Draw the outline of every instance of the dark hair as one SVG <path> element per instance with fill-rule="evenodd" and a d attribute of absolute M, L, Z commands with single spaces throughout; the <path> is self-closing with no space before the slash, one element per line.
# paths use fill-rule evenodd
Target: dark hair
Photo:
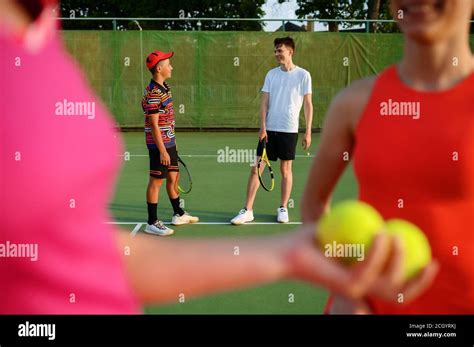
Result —
<path fill-rule="evenodd" d="M 290 37 L 285 37 L 283 38 L 276 38 L 274 41 L 274 45 L 275 47 L 279 47 L 280 45 L 284 45 L 292 49 L 294 53 L 295 49 L 295 45 L 294 40 Z"/>

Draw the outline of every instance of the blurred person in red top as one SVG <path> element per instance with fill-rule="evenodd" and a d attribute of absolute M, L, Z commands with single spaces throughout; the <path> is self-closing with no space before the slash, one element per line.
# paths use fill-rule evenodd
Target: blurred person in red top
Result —
<path fill-rule="evenodd" d="M 302 216 L 305 223 L 315 223 L 329 207 L 331 192 L 348 163 L 342 153 L 350 153 L 359 187 L 359 199 L 372 205 L 381 212 L 384 218 L 404 218 L 416 224 L 426 233 L 432 248 L 433 257 L 439 262 L 439 271 L 432 286 L 416 300 L 408 302 L 402 298 L 409 290 L 393 291 L 389 288 L 402 281 L 402 272 L 393 271 L 393 276 L 379 277 L 379 295 L 388 299 L 385 303 L 370 296 L 362 300 L 355 301 L 342 297 L 335 297 L 334 304 L 328 303 L 332 313 L 369 312 L 387 314 L 470 314 L 474 312 L 474 173 L 474 60 L 469 44 L 469 27 L 474 5 L 472 0 L 391 0 L 391 10 L 403 33 L 405 39 L 403 56 L 400 62 L 384 70 L 380 75 L 366 78 L 353 83 L 334 98 L 327 115 L 318 152 L 313 162 L 302 203 Z M 433 262 L 421 276 L 436 267 Z"/>
<path fill-rule="evenodd" d="M 118 154 L 122 152 L 119 137 L 113 130 L 112 118 L 89 87 L 78 67 L 64 49 L 52 14 L 53 4 L 34 1 L 2 0 L 0 4 L 0 73 L 2 77 L 0 98 L 2 113 L 0 120 L 0 209 L 3 213 L 0 245 L 10 247 L 25 245 L 33 250 L 29 257 L 14 257 L 2 251 L 0 261 L 0 314 L 81 313 L 138 313 L 144 304 L 172 302 L 183 292 L 189 297 L 262 284 L 285 279 L 297 279 L 326 287 L 335 292 L 357 300 L 367 293 L 374 293 L 374 284 L 388 261 L 393 265 L 402 253 L 399 245 L 395 243 L 395 256 L 390 257 L 390 241 L 384 234 L 376 238 L 373 248 L 364 262 L 348 269 L 325 257 L 314 245 L 314 224 L 287 234 L 261 238 L 183 239 L 166 239 L 140 234 L 133 238 L 128 233 L 106 223 L 111 218 L 106 208 L 119 167 Z M 411 285 L 413 299 L 430 283 L 429 275 Z M 24 93 L 19 92 L 31 86 L 26 102 Z M 88 107 L 73 108 L 76 101 Z M 236 246 L 240 248 L 240 256 L 233 254 Z"/>

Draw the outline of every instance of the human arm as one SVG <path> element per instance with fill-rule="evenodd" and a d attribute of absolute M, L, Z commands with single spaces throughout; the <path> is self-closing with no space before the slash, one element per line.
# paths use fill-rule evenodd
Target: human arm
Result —
<path fill-rule="evenodd" d="M 269 93 L 267 92 L 262 92 L 261 102 L 260 111 L 260 125 L 259 138 L 260 142 L 263 138 L 267 138 L 266 127 L 266 118 L 268 111 L 269 97 Z"/>
<path fill-rule="evenodd" d="M 371 85 L 370 81 L 357 82 L 336 95 L 331 104 L 325 119 L 318 149 L 310 169 L 302 200 L 301 207 L 302 219 L 304 223 L 312 223 L 317 222 L 323 213 L 327 211 L 330 203 L 330 196 L 339 178 L 349 162 L 354 142 L 354 137 L 353 132 L 355 120 L 360 116 L 369 96 Z"/>
<path fill-rule="evenodd" d="M 162 303 L 176 300 L 181 293 L 188 297 L 253 286 L 285 279 L 297 279 L 323 286 L 351 298 L 359 298 L 365 293 L 381 271 L 388 253 L 388 245 L 387 238 L 383 236 L 377 239 L 366 261 L 349 269 L 330 259 L 326 258 L 314 244 L 314 225 L 307 225 L 297 231 L 282 235 L 257 238 L 234 238 L 189 240 L 185 239 L 167 239 L 144 235 L 133 237 L 122 231 L 118 232 L 117 240 L 121 254 L 125 253 L 123 248 L 128 247 L 129 252 L 122 256 L 129 282 L 137 297 L 143 303 Z"/>
<path fill-rule="evenodd" d="M 151 130 L 154 141 L 157 146 L 160 153 L 160 160 L 161 164 L 166 166 L 170 165 L 170 157 L 167 151 L 161 136 L 161 133 L 159 125 L 159 117 L 160 113 L 155 113 L 150 115 L 151 119 Z"/>
<path fill-rule="evenodd" d="M 304 112 L 306 125 L 306 129 L 304 137 L 302 142 L 303 150 L 306 150 L 305 151 L 310 147 L 311 143 L 311 131 L 312 127 L 313 113 L 312 94 L 306 94 L 303 101 L 304 107 Z"/>

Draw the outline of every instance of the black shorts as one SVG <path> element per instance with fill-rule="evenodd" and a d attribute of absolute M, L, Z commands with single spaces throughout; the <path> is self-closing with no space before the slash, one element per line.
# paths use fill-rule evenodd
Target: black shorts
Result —
<path fill-rule="evenodd" d="M 287 133 L 281 132 L 267 131 L 268 141 L 266 144 L 266 148 L 268 159 L 272 161 L 276 161 L 277 159 L 284 160 L 294 160 L 295 158 L 296 149 L 298 137 L 298 133 Z M 263 152 L 263 147 L 261 142 L 259 141 L 257 148 L 257 156 L 261 156 Z"/>
<path fill-rule="evenodd" d="M 178 165 L 178 154 L 175 146 L 166 149 L 170 157 L 170 166 L 165 166 L 160 163 L 160 154 L 158 148 L 149 148 L 150 170 L 150 176 L 155 178 L 159 178 L 161 179 L 166 178 L 168 172 L 179 172 Z"/>

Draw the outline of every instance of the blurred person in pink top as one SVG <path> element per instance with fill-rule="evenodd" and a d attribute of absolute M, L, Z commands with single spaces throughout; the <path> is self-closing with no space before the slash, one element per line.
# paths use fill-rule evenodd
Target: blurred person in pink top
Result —
<path fill-rule="evenodd" d="M 176 300 L 181 292 L 189 297 L 285 279 L 300 279 L 322 286 L 351 298 L 358 298 L 379 288 L 382 269 L 387 261 L 396 265 L 387 267 L 392 273 L 402 271 L 396 264 L 402 253 L 399 243 L 395 242 L 395 256 L 390 256 L 390 242 L 385 235 L 378 237 L 366 261 L 348 269 L 325 257 L 313 244 L 314 225 L 288 234 L 262 238 L 203 240 L 169 240 L 141 234 L 132 239 L 129 234 L 105 223 L 111 219 L 106 208 L 119 166 L 117 153 L 121 153 L 120 135 L 113 131 L 114 123 L 99 99 L 92 93 L 78 67 L 64 50 L 52 12 L 55 2 L 43 0 L 1 0 L 0 5 L 0 73 L 1 78 L 0 107 L 0 210 L 3 216 L 0 237 L 0 314 L 132 314 L 141 312 L 141 306 L 148 303 L 163 303 Z M 426 277 L 409 286 L 414 299 L 433 279 Z M 240 256 L 233 255 L 236 245 L 240 250 Z"/>

